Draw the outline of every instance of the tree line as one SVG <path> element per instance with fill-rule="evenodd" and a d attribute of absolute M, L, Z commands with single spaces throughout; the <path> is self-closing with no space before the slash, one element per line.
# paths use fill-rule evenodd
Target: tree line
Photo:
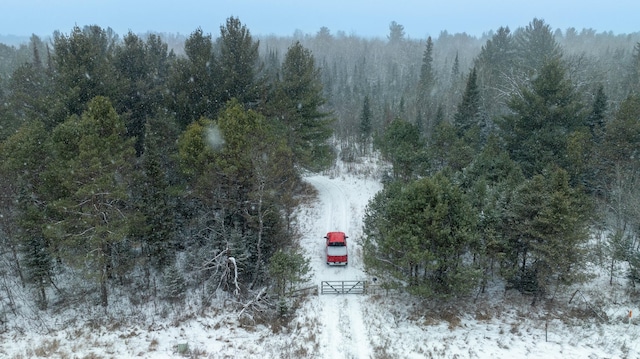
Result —
<path fill-rule="evenodd" d="M 483 293 L 489 280 L 501 280 L 509 287 L 532 295 L 533 301 L 554 296 L 560 289 L 585 279 L 585 267 L 592 262 L 609 270 L 613 281 L 617 261 L 625 261 L 629 268 L 624 275 L 634 287 L 637 280 L 640 193 L 637 188 L 640 123 L 640 95 L 638 91 L 640 68 L 640 43 L 636 43 L 622 78 L 614 80 L 624 88 L 624 98 L 611 102 L 602 83 L 592 83 L 590 76 L 598 76 L 577 67 L 589 64 L 567 55 L 547 24 L 536 18 L 529 25 L 512 35 L 507 28 L 500 28 L 482 48 L 465 78 L 465 85 L 454 111 L 448 117 L 442 107 L 443 100 L 428 89 L 438 86 L 433 74 L 431 42 L 427 42 L 423 63 L 416 87 L 420 114 L 414 121 L 397 116 L 381 131 L 374 133 L 374 145 L 393 166 L 384 189 L 369 205 L 365 221 L 364 253 L 369 269 L 392 285 L 407 287 L 413 293 L 429 298 L 448 299 Z M 363 126 L 370 122 L 368 103 L 365 99 L 361 119 Z"/>
<path fill-rule="evenodd" d="M 538 18 L 515 31 L 502 27 L 480 39 L 444 32 L 436 39 L 407 40 L 402 25 L 390 23 L 388 40 L 362 39 L 321 28 L 316 35 L 255 38 L 237 18 L 230 17 L 215 38 L 197 29 L 185 39 L 183 48 L 170 48 L 158 34 L 120 36 L 99 26 L 76 27 L 68 34 L 54 33 L 50 45 L 33 35 L 28 45 L 17 49 L 0 45 L 0 99 L 3 211 L 0 221 L 4 252 L 0 276 L 17 276 L 41 308 L 99 289 L 96 301 L 107 308 L 112 291 L 128 291 L 131 300 L 143 301 L 160 296 L 179 301 L 188 288 L 198 289 L 206 299 L 219 290 L 242 294 L 273 283 L 279 294 L 309 270 L 296 245 L 294 211 L 299 200 L 310 193 L 300 178 L 300 168 L 315 171 L 330 167 L 336 153 L 327 140 L 334 135 L 341 158 L 348 161 L 377 150 L 392 166 L 383 190 L 370 203 L 365 220 L 364 253 L 368 271 L 426 298 L 450 298 L 482 291 L 494 277 L 537 299 L 581 278 L 580 268 L 594 255 L 614 273 L 617 260 L 630 263 L 629 277 L 637 278 L 638 174 L 640 43 L 637 35 L 596 34 L 591 30 L 558 32 Z M 608 228 L 606 244 L 593 249 L 588 235 Z"/>
<path fill-rule="evenodd" d="M 70 34 L 55 33 L 51 46 L 31 37 L 32 58 L 14 69 L 3 92 L 2 185 L 3 276 L 18 276 L 21 284 L 32 289 L 35 302 L 44 310 L 53 302 L 71 302 L 75 296 L 96 295 L 96 302 L 108 308 L 113 292 L 129 292 L 130 301 L 140 302 L 155 298 L 180 301 L 188 288 L 202 288 L 202 298 L 211 298 L 219 289 L 240 295 L 269 284 L 274 276 L 287 286 L 308 271 L 296 245 L 293 215 L 298 199 L 310 192 L 301 180 L 300 168 L 319 170 L 332 162 L 333 154 L 327 142 L 333 119 L 324 109 L 320 72 L 310 51 L 297 42 L 291 44 L 282 60 L 267 70 L 258 53 L 259 42 L 237 18 L 231 17 L 221 28 L 217 40 L 197 29 L 184 41 L 185 56 L 176 56 L 159 37 L 152 35 L 144 39 L 129 32 L 121 41 L 114 33 L 96 26 L 74 27 Z M 288 264 L 287 272 L 275 270 Z"/>

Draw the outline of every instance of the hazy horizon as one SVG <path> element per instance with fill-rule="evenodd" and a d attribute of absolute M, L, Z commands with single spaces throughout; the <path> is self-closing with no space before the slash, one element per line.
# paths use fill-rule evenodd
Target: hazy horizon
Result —
<path fill-rule="evenodd" d="M 504 2 L 499 0 L 473 1 L 454 0 L 447 2 L 410 0 L 402 1 L 358 0 L 348 1 L 326 0 L 321 2 L 240 0 L 223 0 L 204 4 L 195 0 L 172 1 L 156 0 L 125 1 L 67 0 L 52 2 L 41 0 L 4 0 L 0 23 L 0 36 L 28 37 L 34 34 L 43 37 L 51 36 L 56 31 L 68 33 L 76 26 L 97 25 L 103 28 L 112 28 L 119 36 L 131 31 L 137 34 L 153 32 L 189 35 L 198 28 L 215 36 L 219 35 L 219 29 L 229 17 L 236 16 L 256 36 L 290 36 L 298 31 L 313 35 L 322 27 L 327 27 L 333 35 L 340 33 L 368 38 L 385 38 L 389 33 L 389 25 L 393 20 L 404 27 L 406 37 L 416 39 L 438 36 L 441 32 L 462 33 L 479 37 L 504 25 L 514 29 L 528 25 L 534 18 L 542 19 L 553 29 L 565 30 L 572 27 L 577 30 L 592 29 L 599 33 L 611 31 L 615 34 L 630 34 L 640 31 L 637 16 L 640 11 L 640 2 L 613 0 L 608 2 L 592 1 L 555 1 L 549 0 Z"/>

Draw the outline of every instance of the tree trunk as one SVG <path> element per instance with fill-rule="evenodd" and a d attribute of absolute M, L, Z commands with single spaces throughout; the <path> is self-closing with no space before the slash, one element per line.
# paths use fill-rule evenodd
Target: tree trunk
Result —
<path fill-rule="evenodd" d="M 259 187 L 259 196 L 257 209 L 258 213 L 258 228 L 256 250 L 257 255 L 256 266 L 254 270 L 252 281 L 249 289 L 253 289 L 256 283 L 260 270 L 262 262 L 261 244 L 264 227 L 264 215 L 262 211 L 264 189 L 265 185 L 264 180 L 262 180 Z"/>
<path fill-rule="evenodd" d="M 111 266 L 110 259 L 110 247 L 108 243 L 103 242 L 101 250 L 102 250 L 101 266 L 100 285 L 100 294 L 101 304 L 105 309 L 108 305 L 108 290 L 107 286 L 110 275 Z"/>
<path fill-rule="evenodd" d="M 101 305 L 106 308 L 108 305 L 108 301 L 107 280 L 107 270 L 106 266 L 104 267 L 103 268 L 102 273 L 100 277 L 100 291 Z"/>

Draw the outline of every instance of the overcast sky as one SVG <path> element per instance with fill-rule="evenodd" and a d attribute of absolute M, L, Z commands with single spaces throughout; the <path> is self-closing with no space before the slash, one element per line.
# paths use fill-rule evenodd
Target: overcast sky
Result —
<path fill-rule="evenodd" d="M 306 34 L 315 34 L 323 25 L 336 35 L 340 30 L 349 35 L 386 38 L 389 33 L 389 24 L 394 21 L 403 26 L 407 37 L 415 38 L 437 37 L 443 29 L 452 34 L 464 32 L 476 36 L 506 25 L 512 30 L 527 25 L 534 18 L 542 19 L 555 30 L 573 27 L 579 30 L 590 28 L 598 32 L 611 31 L 617 34 L 626 34 L 640 31 L 640 1 L 636 0 L 453 0 L 313 0 L 133 0 L 0 0 L 0 35 L 38 36 L 47 37 L 57 30 L 68 34 L 74 26 L 96 25 L 112 28 L 117 34 L 124 35 L 130 30 L 135 33 L 154 31 L 188 35 L 198 28 L 217 37 L 220 28 L 230 16 L 238 17 L 253 35 L 292 35 L 297 29 Z"/>

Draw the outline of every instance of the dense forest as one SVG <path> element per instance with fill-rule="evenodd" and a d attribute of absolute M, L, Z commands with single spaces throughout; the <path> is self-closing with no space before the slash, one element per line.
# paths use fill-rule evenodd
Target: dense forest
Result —
<path fill-rule="evenodd" d="M 555 30 L 539 18 L 515 30 L 503 27 L 480 38 L 443 32 L 436 38 L 408 39 L 401 24 L 391 22 L 387 39 L 365 39 L 321 29 L 312 35 L 254 37 L 238 18 L 230 17 L 215 35 L 197 29 L 182 41 L 167 42 L 160 34 L 120 35 L 98 26 L 74 27 L 69 33 L 57 32 L 46 42 L 35 35 L 23 46 L 0 45 L 0 184 L 2 188 L 0 222 L 0 310 L 8 314 L 17 308 L 9 278 L 17 278 L 41 310 L 72 305 L 82 297 L 108 309 L 114 295 L 138 304 L 154 300 L 181 301 L 188 292 L 197 292 L 204 305 L 219 292 L 243 298 L 263 289 L 280 296 L 305 277 L 309 265 L 297 245 L 295 208 L 314 193 L 302 179 L 305 172 L 327 170 L 338 157 L 347 163 L 378 154 L 391 168 L 383 174 L 384 189 L 369 203 L 362 240 L 367 270 L 386 283 L 427 299 L 472 298 L 496 278 L 531 297 L 534 303 L 585 277 L 584 267 L 591 262 L 615 271 L 619 262 L 627 263 L 630 288 L 640 279 L 640 33 L 619 35 L 577 29 Z"/>

